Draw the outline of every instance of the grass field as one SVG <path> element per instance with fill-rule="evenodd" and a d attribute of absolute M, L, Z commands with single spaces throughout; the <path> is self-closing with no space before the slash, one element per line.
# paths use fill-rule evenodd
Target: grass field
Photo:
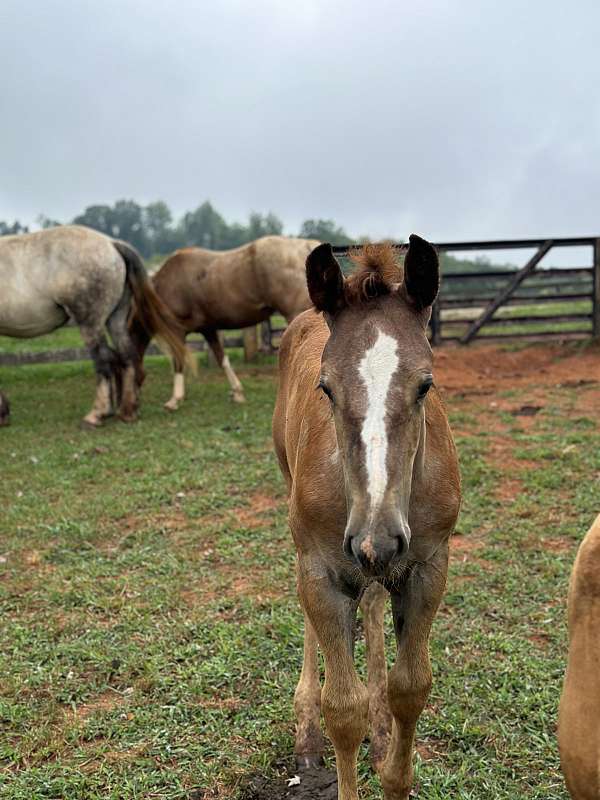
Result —
<path fill-rule="evenodd" d="M 292 769 L 293 691 L 301 659 L 301 621 L 294 589 L 293 555 L 286 526 L 284 492 L 269 438 L 275 384 L 272 365 L 241 372 L 249 402 L 241 407 L 229 403 L 224 379 L 218 370 L 204 370 L 190 388 L 189 400 L 175 416 L 162 411 L 171 380 L 165 358 L 150 359 L 141 420 L 131 427 L 115 422 L 96 432 L 77 427 L 92 401 L 93 377 L 89 363 L 0 369 L 0 383 L 13 401 L 13 424 L 0 433 L 0 798 L 14 800 L 97 800 L 243 798 L 246 783 L 256 774 L 276 776 Z M 525 391 L 504 380 L 497 392 L 454 389 L 446 397 L 459 444 L 465 502 L 453 545 L 449 588 L 431 636 L 435 687 L 418 729 L 417 781 L 421 798 L 566 800 L 555 741 L 555 719 L 565 659 L 565 598 L 569 572 L 578 542 L 599 509 L 600 451 L 598 384 L 543 384 L 543 374 L 533 373 Z M 365 800 L 382 796 L 363 756 L 361 768 Z M 541 406 L 533 417 L 512 414 L 527 402 Z M 443 367 L 449 375 L 454 355 L 447 351 Z M 365 647 L 358 641 L 357 660 L 362 666 Z"/>

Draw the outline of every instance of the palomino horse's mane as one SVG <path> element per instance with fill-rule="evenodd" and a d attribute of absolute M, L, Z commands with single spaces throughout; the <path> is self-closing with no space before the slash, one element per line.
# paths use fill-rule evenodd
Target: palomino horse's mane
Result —
<path fill-rule="evenodd" d="M 346 303 L 355 306 L 364 304 L 375 298 L 389 294 L 402 279 L 403 271 L 394 248 L 389 242 L 381 244 L 367 244 L 362 247 L 351 251 L 348 256 L 355 266 L 355 270 L 345 282 L 344 291 Z"/>

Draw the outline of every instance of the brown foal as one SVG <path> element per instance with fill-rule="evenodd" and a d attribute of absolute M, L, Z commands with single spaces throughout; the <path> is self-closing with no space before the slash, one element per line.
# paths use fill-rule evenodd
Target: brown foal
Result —
<path fill-rule="evenodd" d="M 448 542 L 460 508 L 460 483 L 456 453 L 447 418 L 432 378 L 432 354 L 425 332 L 440 280 L 437 254 L 431 245 L 413 234 L 405 259 L 403 275 L 391 246 L 368 245 L 354 257 L 359 267 L 346 281 L 328 244 L 313 249 L 306 262 L 308 290 L 315 308 L 301 314 L 288 327 L 280 347 L 280 382 L 273 423 L 275 447 L 289 490 L 289 520 L 297 551 L 298 590 L 305 617 L 304 663 L 295 696 L 297 727 L 295 750 L 299 767 L 320 763 L 323 750 L 320 709 L 335 749 L 340 800 L 357 800 L 356 754 L 371 724 L 371 754 L 382 781 L 386 800 L 406 800 L 411 789 L 414 731 L 430 690 L 432 677 L 428 643 L 431 625 L 445 588 L 448 559 Z M 368 688 L 358 678 L 353 662 L 355 619 L 359 603 L 363 609 L 367 648 Z M 384 652 L 383 623 L 386 590 L 390 594 L 397 647 L 397 658 L 388 676 Z M 316 646 L 321 646 L 325 661 L 325 681 L 321 691 Z"/>

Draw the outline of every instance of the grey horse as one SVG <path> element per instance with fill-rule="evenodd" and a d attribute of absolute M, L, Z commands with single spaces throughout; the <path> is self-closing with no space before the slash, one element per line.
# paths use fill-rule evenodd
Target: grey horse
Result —
<path fill-rule="evenodd" d="M 178 322 L 154 290 L 138 253 L 129 245 L 88 228 L 76 226 L 61 226 L 30 234 L 0 237 L 0 335 L 21 338 L 31 338 L 46 334 L 64 325 L 71 319 L 78 325 L 95 367 L 97 382 L 95 401 L 92 410 L 84 417 L 84 424 L 97 427 L 117 409 L 120 418 L 128 423 L 137 417 L 142 366 L 128 329 L 128 321 L 133 299 L 140 324 L 156 332 L 174 359 L 185 359 L 185 352 Z M 108 343 L 106 331 L 111 335 L 112 347 Z"/>

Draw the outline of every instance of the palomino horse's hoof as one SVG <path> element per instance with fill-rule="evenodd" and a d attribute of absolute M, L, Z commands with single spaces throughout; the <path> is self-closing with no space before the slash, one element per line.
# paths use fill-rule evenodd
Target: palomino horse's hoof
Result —
<path fill-rule="evenodd" d="M 301 755 L 296 755 L 296 770 L 300 772 L 301 771 L 313 769 L 318 769 L 324 766 L 324 760 L 322 756 L 317 754 L 303 754 Z"/>
<path fill-rule="evenodd" d="M 246 402 L 246 399 L 244 395 L 245 394 L 233 392 L 231 395 L 231 399 L 232 399 L 234 403 L 242 404 Z"/>
<path fill-rule="evenodd" d="M 164 408 L 167 410 L 171 411 L 175 411 L 177 410 L 179 406 L 178 402 L 173 400 L 170 400 L 165 403 L 164 404 Z"/>
<path fill-rule="evenodd" d="M 102 427 L 103 423 L 102 419 L 94 415 L 87 415 L 81 422 L 81 427 L 85 430 L 91 430 L 96 429 Z"/>

